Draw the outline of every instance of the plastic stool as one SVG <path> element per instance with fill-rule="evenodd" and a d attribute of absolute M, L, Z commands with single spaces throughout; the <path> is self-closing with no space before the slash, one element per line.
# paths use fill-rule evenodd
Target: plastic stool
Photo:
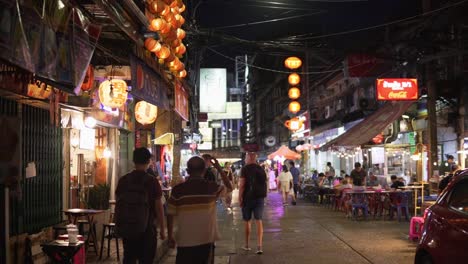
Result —
<path fill-rule="evenodd" d="M 412 217 L 410 222 L 409 239 L 412 240 L 418 239 L 421 237 L 422 231 L 424 224 L 424 218 L 422 217 Z"/>

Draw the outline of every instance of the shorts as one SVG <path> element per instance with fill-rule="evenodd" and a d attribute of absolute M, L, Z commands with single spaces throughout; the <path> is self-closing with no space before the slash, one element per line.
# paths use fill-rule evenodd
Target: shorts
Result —
<path fill-rule="evenodd" d="M 290 183 L 288 182 L 281 182 L 281 190 L 282 192 L 286 192 L 286 193 L 290 191 Z"/>
<path fill-rule="evenodd" d="M 242 212 L 243 220 L 246 221 L 250 221 L 252 217 L 252 213 L 253 213 L 255 220 L 262 220 L 263 213 L 264 209 L 264 198 L 258 198 L 260 199 L 250 200 L 244 201 L 244 205 L 242 208 Z"/>

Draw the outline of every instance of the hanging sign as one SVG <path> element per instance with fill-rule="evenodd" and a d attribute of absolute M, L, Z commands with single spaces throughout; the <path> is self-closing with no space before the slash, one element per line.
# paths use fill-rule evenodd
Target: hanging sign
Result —
<path fill-rule="evenodd" d="M 390 101 L 413 100 L 418 100 L 418 88 L 417 79 L 395 78 L 393 79 L 377 79 L 376 83 L 377 91 L 377 99 L 383 101 Z"/>
<path fill-rule="evenodd" d="M 132 88 L 131 93 L 134 97 L 147 102 L 156 106 L 163 109 L 170 109 L 169 100 L 167 95 L 168 91 L 169 84 L 166 83 L 161 76 L 148 67 L 139 59 L 132 55 L 130 58 L 131 67 L 132 83 Z"/>
<path fill-rule="evenodd" d="M 188 95 L 186 91 L 185 91 L 181 83 L 177 82 L 176 81 L 175 88 L 175 103 L 174 110 L 179 114 L 181 118 L 188 122 L 189 119 Z"/>

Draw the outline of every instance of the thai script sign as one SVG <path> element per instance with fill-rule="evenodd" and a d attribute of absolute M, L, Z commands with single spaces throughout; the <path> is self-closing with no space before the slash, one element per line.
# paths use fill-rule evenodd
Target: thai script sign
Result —
<path fill-rule="evenodd" d="M 395 78 L 397 79 L 377 79 L 376 83 L 377 89 L 377 100 L 387 101 L 410 100 L 418 100 L 418 88 L 417 79 Z"/>

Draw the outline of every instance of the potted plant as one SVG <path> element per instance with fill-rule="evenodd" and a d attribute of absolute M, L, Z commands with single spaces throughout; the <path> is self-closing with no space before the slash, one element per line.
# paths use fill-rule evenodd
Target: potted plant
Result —
<path fill-rule="evenodd" d="M 91 209 L 101 210 L 105 210 L 109 209 L 110 187 L 108 184 L 98 184 L 89 189 L 88 200 L 87 207 Z"/>
<path fill-rule="evenodd" d="M 110 214 L 111 214 L 109 202 L 110 196 L 110 186 L 107 184 L 98 184 L 89 189 L 87 204 L 87 208 L 99 210 L 103 210 L 104 212 L 96 215 L 95 217 L 97 236 L 98 244 L 101 240 L 103 224 L 109 223 L 110 219 Z"/>

